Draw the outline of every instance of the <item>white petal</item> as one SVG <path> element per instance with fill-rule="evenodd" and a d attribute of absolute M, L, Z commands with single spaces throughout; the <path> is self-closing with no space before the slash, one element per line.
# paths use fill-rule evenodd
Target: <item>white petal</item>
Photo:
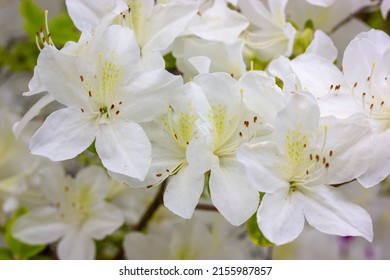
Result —
<path fill-rule="evenodd" d="M 277 245 L 279 245 L 290 242 L 299 236 L 303 229 L 305 220 L 302 207 L 299 203 L 300 195 L 297 191 L 289 195 L 289 190 L 282 190 L 271 194 L 266 194 L 263 198 L 257 214 L 257 219 L 259 227 L 266 238 Z"/>
<path fill-rule="evenodd" d="M 348 45 L 344 53 L 343 60 L 343 70 L 345 74 L 345 77 L 351 87 L 357 82 L 358 83 L 354 90 L 357 92 L 362 92 L 366 90 L 366 84 L 367 77 L 371 76 L 372 70 L 375 64 L 379 62 L 381 55 L 379 51 L 375 45 L 366 38 L 356 38 Z M 355 58 L 359 57 L 359 59 Z"/>
<path fill-rule="evenodd" d="M 324 7 L 328 7 L 328 6 L 332 5 L 335 0 L 305 0 L 308 2 L 313 5 Z"/>
<path fill-rule="evenodd" d="M 372 221 L 368 213 L 358 205 L 346 201 L 336 190 L 326 186 L 318 186 L 316 187 L 311 187 L 302 197 L 302 205 L 305 216 L 310 225 L 325 233 L 346 236 L 361 236 L 371 242 L 373 237 Z"/>
<path fill-rule="evenodd" d="M 124 218 L 122 212 L 116 207 L 110 204 L 106 203 L 102 203 L 98 206 L 93 208 L 93 216 L 89 217 L 88 218 L 83 225 L 83 233 L 87 234 L 91 238 L 99 240 L 104 238 L 106 236 L 113 233 L 117 229 L 124 223 Z"/>
<path fill-rule="evenodd" d="M 95 255 L 95 244 L 91 238 L 81 232 L 78 228 L 74 228 L 69 231 L 58 244 L 57 250 L 59 258 L 65 260 L 90 260 L 94 259 Z"/>
<path fill-rule="evenodd" d="M 190 219 L 199 200 L 200 196 L 203 192 L 204 180 L 204 175 L 200 173 L 195 172 L 187 165 L 180 169 L 178 173 L 170 178 L 164 195 L 164 205 L 173 212 L 178 215 L 186 219 Z"/>
<path fill-rule="evenodd" d="M 374 136 L 373 143 L 370 147 L 370 153 L 372 157 L 368 170 L 358 177 L 358 181 L 365 187 L 370 187 L 374 186 L 379 183 L 384 179 L 390 174 L 390 150 L 388 147 L 388 143 L 390 143 L 390 131 L 389 129 L 385 131 Z"/>
<path fill-rule="evenodd" d="M 324 154 L 327 159 L 329 166 L 327 172 L 327 184 L 337 184 L 347 182 L 354 179 L 363 173 L 370 165 L 372 154 L 371 130 L 368 123 L 363 116 L 343 120 L 341 121 L 335 118 L 331 117 L 321 119 L 321 125 L 328 125 Z M 329 153 L 332 149 L 332 155 L 330 158 Z"/>
<path fill-rule="evenodd" d="M 81 1 L 77 0 L 66 0 L 66 4 L 68 12 L 71 18 L 75 25 L 79 30 L 83 30 L 86 23 L 96 27 L 104 16 L 115 10 L 126 9 L 125 1 L 109 0 L 85 0 Z"/>
<path fill-rule="evenodd" d="M 251 110 L 259 114 L 260 118 L 262 118 L 257 121 L 264 123 L 273 123 L 276 115 L 280 110 L 284 108 L 287 102 L 287 97 L 283 95 L 279 87 L 275 83 L 274 78 L 269 77 L 263 74 L 263 72 L 251 71 L 241 77 L 238 83 L 240 88 L 243 93 L 243 99 L 247 107 Z"/>
<path fill-rule="evenodd" d="M 239 13 L 228 8 L 225 3 L 219 3 L 216 1 L 213 6 L 204 12 L 201 16 L 197 16 L 189 25 L 188 30 L 195 35 L 203 39 L 214 41 L 218 41 L 228 43 L 232 43 L 249 24 L 248 20 L 244 16 Z"/>
<path fill-rule="evenodd" d="M 41 52 L 38 58 L 37 67 L 42 83 L 46 89 L 56 100 L 65 105 L 80 108 L 86 107 L 89 103 L 88 98 L 88 90 L 86 89 L 81 81 L 80 76 L 88 76 L 93 70 L 93 66 L 82 57 L 78 56 L 69 55 L 59 51 L 55 48 L 51 46 L 46 46 Z"/>
<path fill-rule="evenodd" d="M 108 186 L 110 185 L 110 181 L 105 170 L 100 166 L 90 165 L 80 170 L 77 174 L 75 181 L 76 185 L 83 186 L 87 186 L 91 193 L 93 193 L 94 198 L 98 201 L 103 201 L 108 192 Z"/>
<path fill-rule="evenodd" d="M 175 92 L 182 84 L 182 78 L 171 74 L 164 69 L 154 69 L 154 70 L 139 72 L 135 73 L 128 78 L 125 90 L 128 94 L 128 101 L 125 105 L 125 109 L 121 113 L 122 116 L 137 122 L 143 122 L 150 121 L 167 113 L 168 108 L 171 101 L 171 97 L 174 96 Z"/>
<path fill-rule="evenodd" d="M 27 214 L 18 219 L 12 228 L 12 232 L 14 236 L 24 242 L 31 244 L 46 244 L 51 243 L 57 240 L 64 235 L 67 230 L 67 225 L 61 222 L 56 212 L 56 208 L 47 207 L 45 208 L 40 208 L 33 210 Z"/>
<path fill-rule="evenodd" d="M 198 173 L 202 174 L 208 171 L 214 167 L 218 165 L 219 161 L 217 156 L 214 153 L 214 147 L 209 139 L 205 137 L 192 140 L 187 147 L 186 157 L 189 165 Z"/>
<path fill-rule="evenodd" d="M 52 160 L 56 161 L 69 159 L 73 158 L 85 150 L 94 140 L 97 128 L 93 120 L 87 117 L 79 110 L 71 108 L 66 108 L 57 111 L 48 116 L 44 123 L 32 137 L 30 141 L 30 149 L 32 153 L 50 158 Z"/>
<path fill-rule="evenodd" d="M 140 52 L 134 33 L 131 29 L 117 25 L 112 25 L 105 29 L 102 34 L 93 38 L 90 43 L 90 48 L 88 54 L 91 60 L 98 60 L 100 56 L 105 61 L 113 62 L 118 68 L 122 67 L 129 70 L 131 73 L 140 61 Z"/>
<path fill-rule="evenodd" d="M 13 127 L 13 131 L 15 135 L 16 138 L 18 138 L 28 123 L 35 117 L 39 115 L 41 110 L 46 106 L 55 100 L 52 95 L 48 94 L 44 96 L 35 103 L 25 114 L 19 122 L 15 123 Z"/>
<path fill-rule="evenodd" d="M 34 70 L 34 74 L 28 85 L 28 87 L 29 91 L 22 94 L 25 96 L 29 96 L 33 95 L 46 91 L 45 87 L 43 85 L 39 76 L 38 67 L 35 67 Z"/>
<path fill-rule="evenodd" d="M 144 44 L 142 44 L 143 50 L 161 51 L 165 50 L 186 27 L 189 21 L 196 15 L 197 9 L 197 5 L 194 3 L 186 3 L 171 3 L 164 5 L 155 5 L 147 25 L 145 27 L 145 33 Z"/>
<path fill-rule="evenodd" d="M 149 140 L 143 129 L 138 124 L 126 121 L 121 119 L 117 119 L 109 124 L 102 124 L 97 132 L 96 139 L 96 149 L 98 154 L 101 159 L 103 164 L 108 170 L 142 180 L 145 178 L 147 172 L 151 162 L 151 145 Z"/>
<path fill-rule="evenodd" d="M 287 106 L 282 110 L 278 113 L 275 122 L 275 139 L 279 144 L 280 149 L 285 147 L 286 136 L 291 129 L 296 129 L 304 134 L 308 135 L 314 135 L 318 131 L 319 123 L 320 111 L 315 99 L 310 95 L 295 94 L 291 97 Z"/>
<path fill-rule="evenodd" d="M 320 56 L 313 54 L 304 54 L 291 61 L 291 67 L 299 79 L 302 85 L 302 88 L 306 91 L 308 91 L 317 97 L 321 97 L 329 93 L 331 89 L 334 90 L 337 85 L 338 93 L 342 90 L 349 88 L 341 71 L 330 61 Z M 314 76 L 313 73 L 317 73 Z"/>
<path fill-rule="evenodd" d="M 209 72 L 211 61 L 209 57 L 201 56 L 197 56 L 189 58 L 189 61 L 194 67 L 198 72 L 199 74 L 208 73 L 210 73 Z"/>
<path fill-rule="evenodd" d="M 383 0 L 381 4 L 381 13 L 384 19 L 386 19 L 388 14 L 390 10 L 390 1 L 388 0 Z"/>
<path fill-rule="evenodd" d="M 334 62 L 336 60 L 338 52 L 332 41 L 324 32 L 320 30 L 316 30 L 313 41 L 311 42 L 309 46 L 306 50 L 305 52 L 308 53 L 312 53 L 320 56 L 330 61 L 330 62 Z"/>
<path fill-rule="evenodd" d="M 259 196 L 258 192 L 250 187 L 243 167 L 235 158 L 222 158 L 220 161 L 220 166 L 214 168 L 211 172 L 209 184 L 210 186 L 210 195 L 213 203 L 220 213 L 232 224 L 236 226 L 240 225 L 246 221 L 257 209 L 259 201 Z"/>
<path fill-rule="evenodd" d="M 283 189 L 289 189 L 289 182 L 282 176 L 284 175 L 278 173 L 278 169 L 274 168 L 278 159 L 279 152 L 276 145 L 271 142 L 266 142 L 264 143 L 253 144 L 245 143 L 238 149 L 237 156 L 238 160 L 243 164 L 246 170 L 249 182 L 253 188 L 258 190 L 258 191 L 270 193 Z"/>

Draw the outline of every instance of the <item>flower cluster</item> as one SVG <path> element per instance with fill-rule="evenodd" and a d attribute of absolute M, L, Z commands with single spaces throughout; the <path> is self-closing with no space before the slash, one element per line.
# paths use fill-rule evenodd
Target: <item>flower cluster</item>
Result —
<path fill-rule="evenodd" d="M 0 200 L 13 179 L 31 182 L 12 189 L 12 195 L 6 195 L 3 208 L 17 208 L 19 203 L 30 210 L 12 225 L 12 235 L 27 244 L 48 244 L 58 241 L 58 257 L 64 259 L 93 259 L 96 255 L 95 241 L 119 231 L 125 232 L 123 257 L 131 258 L 246 258 L 250 255 L 245 238 L 236 230 L 221 230 L 225 225 L 218 216 L 206 218 L 194 212 L 198 208 L 209 208 L 217 211 L 233 226 L 255 222 L 256 231 L 271 244 L 280 245 L 293 241 L 302 233 L 305 223 L 324 233 L 342 236 L 360 236 L 372 242 L 373 227 L 370 215 L 341 192 L 341 186 L 355 179 L 366 188 L 374 187 L 390 174 L 390 79 L 390 38 L 385 32 L 364 27 L 350 20 L 351 15 L 364 8 L 381 7 L 383 18 L 388 13 L 390 1 L 268 0 L 161 1 L 146 0 L 66 0 L 68 13 L 81 34 L 77 42 L 69 41 L 61 49 L 55 46 L 48 25 L 37 34 L 39 57 L 26 96 L 41 96 L 12 128 L 19 142 L 28 141 L 30 155 L 25 147 L 21 148 L 27 167 L 22 172 L 12 166 L 16 156 L 9 151 L 15 148 L 8 136 L 0 140 L 0 166 L 7 166 L 11 175 L 0 174 Z M 136 226 L 132 227 L 148 205 L 156 210 L 161 201 L 170 212 L 156 213 L 146 235 L 142 231 L 147 224 L 148 210 Z M 352 35 L 346 25 L 351 25 L 356 31 L 344 51 L 340 37 Z M 0 129 L 11 136 L 11 121 L 2 118 Z M 43 123 L 35 119 L 43 110 L 50 111 Z M 66 172 L 58 162 L 74 160 Z M 178 222 L 172 213 L 186 219 L 194 221 Z M 174 225 L 174 233 L 166 231 Z"/>

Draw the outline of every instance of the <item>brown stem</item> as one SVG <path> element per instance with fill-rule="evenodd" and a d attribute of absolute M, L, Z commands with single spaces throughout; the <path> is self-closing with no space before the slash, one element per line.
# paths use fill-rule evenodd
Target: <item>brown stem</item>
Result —
<path fill-rule="evenodd" d="M 162 182 L 161 186 L 153 201 L 146 210 L 142 216 L 139 221 L 132 229 L 132 230 L 137 231 L 141 231 L 146 227 L 148 223 L 159 207 L 163 202 L 163 196 L 166 186 L 167 179 L 166 181 Z"/>

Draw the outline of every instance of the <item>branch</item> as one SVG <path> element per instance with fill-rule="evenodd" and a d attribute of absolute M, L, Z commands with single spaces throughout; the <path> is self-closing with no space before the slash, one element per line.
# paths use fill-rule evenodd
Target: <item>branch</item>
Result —
<path fill-rule="evenodd" d="M 137 224 L 133 227 L 132 226 L 132 230 L 137 231 L 142 231 L 147 225 L 149 221 L 162 203 L 163 203 L 163 196 L 166 186 L 167 179 L 163 182 L 162 182 L 161 186 L 153 201 L 146 210 L 142 216 Z"/>

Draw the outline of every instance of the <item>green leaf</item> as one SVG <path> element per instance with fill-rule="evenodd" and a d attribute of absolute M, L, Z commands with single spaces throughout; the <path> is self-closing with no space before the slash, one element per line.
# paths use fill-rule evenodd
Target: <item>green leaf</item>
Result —
<path fill-rule="evenodd" d="M 257 222 L 257 214 L 255 213 L 247 222 L 246 227 L 247 225 L 247 231 L 249 236 L 251 240 L 256 246 L 263 247 L 270 247 L 275 245 L 267 239 L 263 234 L 259 228 Z"/>
<path fill-rule="evenodd" d="M 20 13 L 23 19 L 24 19 L 24 23 L 23 27 L 26 32 L 30 35 L 30 37 L 35 39 L 36 32 L 38 32 L 40 28 L 40 26 L 44 26 L 45 24 L 45 18 L 44 11 L 37 5 L 31 0 L 23 0 L 20 2 L 19 9 Z"/>
<path fill-rule="evenodd" d="M 53 42 L 54 42 L 56 46 L 61 46 L 65 45 L 66 42 L 71 41 L 78 41 L 78 40 L 80 36 L 80 32 L 77 30 L 68 14 L 64 13 L 59 15 L 54 18 L 49 22 L 49 26 Z"/>
<path fill-rule="evenodd" d="M 13 258 L 12 253 L 9 249 L 5 248 L 0 248 L 0 260 L 12 260 Z"/>
<path fill-rule="evenodd" d="M 22 242 L 13 237 L 12 232 L 12 228 L 17 219 L 23 215 L 28 211 L 25 209 L 19 209 L 11 218 L 8 222 L 5 229 L 5 241 L 14 258 L 16 259 L 25 260 L 30 259 L 38 254 L 46 248 L 46 244 L 38 245 L 30 245 Z"/>
<path fill-rule="evenodd" d="M 15 44 L 4 59 L 5 60 L 5 64 L 9 66 L 12 71 L 18 71 L 33 70 L 36 64 L 37 59 L 39 52 L 35 44 L 31 42 L 22 42 Z"/>

